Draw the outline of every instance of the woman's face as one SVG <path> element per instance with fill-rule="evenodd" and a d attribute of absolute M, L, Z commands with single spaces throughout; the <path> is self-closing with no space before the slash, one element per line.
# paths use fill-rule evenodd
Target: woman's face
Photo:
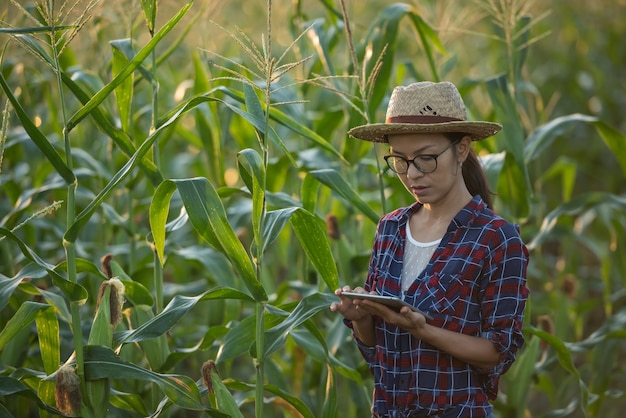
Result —
<path fill-rule="evenodd" d="M 469 138 L 464 138 L 456 144 L 452 144 L 448 138 L 442 134 L 424 133 L 426 134 L 409 134 L 389 135 L 388 140 L 390 147 L 390 155 L 401 158 L 397 159 L 399 170 L 398 176 L 405 187 L 420 203 L 427 204 L 445 203 L 446 199 L 454 194 L 463 192 L 464 183 L 460 164 L 464 159 L 469 149 Z M 411 161 L 413 161 L 425 171 L 432 171 L 427 173 L 421 172 Z M 409 160 L 408 169 L 405 161 Z M 405 167 L 407 172 L 401 173 Z"/>

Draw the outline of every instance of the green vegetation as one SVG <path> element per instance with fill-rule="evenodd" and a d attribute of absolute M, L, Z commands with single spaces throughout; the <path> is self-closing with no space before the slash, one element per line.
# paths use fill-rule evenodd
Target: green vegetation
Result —
<path fill-rule="evenodd" d="M 626 404 L 626 160 L 623 112 L 625 84 L 618 66 L 625 61 L 624 29 L 614 22 L 624 2 L 529 2 L 520 0 L 428 1 L 409 3 L 358 1 L 101 2 L 97 0 L 10 2 L 0 13 L 0 87 L 0 416 L 102 416 L 131 417 L 146 416 L 347 417 L 368 415 L 372 380 L 340 318 L 328 311 L 335 287 L 363 283 L 376 221 L 385 211 L 409 203 L 410 197 L 380 162 L 384 148 L 346 137 L 348 127 L 382 119 L 391 87 L 422 79 L 454 81 L 464 95 L 472 118 L 501 121 L 503 133 L 476 144 L 496 192 L 496 211 L 519 223 L 532 254 L 528 280 L 532 293 L 526 322 L 527 344 L 510 372 L 503 377 L 495 411 L 498 417 L 620 417 Z"/>

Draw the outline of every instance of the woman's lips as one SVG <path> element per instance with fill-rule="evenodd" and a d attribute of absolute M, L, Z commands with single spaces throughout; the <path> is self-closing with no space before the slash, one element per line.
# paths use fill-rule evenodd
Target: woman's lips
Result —
<path fill-rule="evenodd" d="M 427 190 L 427 187 L 425 186 L 412 186 L 411 189 L 412 190 L 414 194 L 420 194 L 425 193 L 423 192 Z"/>

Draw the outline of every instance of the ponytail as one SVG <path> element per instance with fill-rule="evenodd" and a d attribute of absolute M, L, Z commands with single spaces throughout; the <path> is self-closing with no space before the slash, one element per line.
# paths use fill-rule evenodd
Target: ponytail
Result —
<path fill-rule="evenodd" d="M 474 196 L 478 194 L 489 208 L 493 209 L 492 195 L 494 195 L 489 188 L 485 172 L 476 154 L 473 149 L 470 149 L 467 157 L 462 166 L 462 172 L 465 183 L 470 193 Z"/>
<path fill-rule="evenodd" d="M 467 188 L 472 196 L 479 195 L 488 207 L 493 209 L 492 195 L 495 194 L 490 190 L 484 170 L 474 150 L 470 147 L 468 155 L 462 166 L 462 174 Z M 461 133 L 449 133 L 445 135 L 454 143 L 459 141 L 467 134 Z"/>

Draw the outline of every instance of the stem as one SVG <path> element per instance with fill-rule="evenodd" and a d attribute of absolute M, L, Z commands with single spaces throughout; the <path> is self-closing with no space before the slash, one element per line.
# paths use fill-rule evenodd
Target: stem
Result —
<path fill-rule="evenodd" d="M 256 305 L 256 355 L 257 359 L 256 364 L 256 377 L 255 416 L 258 418 L 263 417 L 264 381 L 264 351 L 265 335 L 264 322 L 265 302 L 258 302 Z"/>
<path fill-rule="evenodd" d="M 153 50 L 151 54 L 152 66 L 152 104 L 151 125 L 150 134 L 152 134 L 156 129 L 158 110 L 158 95 L 159 87 L 157 77 L 157 65 L 156 52 Z M 163 270 L 157 255 L 156 251 L 153 252 L 155 269 L 154 272 L 155 299 L 155 304 L 156 314 L 160 313 L 163 308 Z M 158 170 L 160 167 L 160 161 L 159 144 L 158 140 L 153 143 L 153 160 Z M 152 32 L 150 36 L 154 36 Z"/>
<path fill-rule="evenodd" d="M 81 392 L 85 393 L 84 355 L 83 348 L 83 339 L 82 326 L 79 305 L 74 301 L 70 301 L 71 319 L 71 325 L 74 349 L 76 357 L 76 372 L 79 377 L 81 386 Z M 52 28 L 50 32 L 50 43 L 52 50 L 52 56 L 54 60 L 54 69 L 56 77 L 57 86 L 59 91 L 60 107 L 63 121 L 63 126 L 67 126 L 67 115 L 59 56 L 59 52 L 57 46 L 54 11 L 54 5 L 49 1 L 47 4 L 48 10 L 48 14 Z M 63 244 L 65 249 L 67 265 L 67 276 L 69 281 L 77 283 L 77 272 L 75 246 L 73 242 L 64 241 Z M 76 215 L 75 198 L 78 181 L 77 179 L 73 183 L 68 185 L 66 222 L 68 228 L 74 223 Z M 73 162 L 71 144 L 68 130 L 64 128 L 63 133 L 66 163 L 71 171 L 73 168 Z M 91 415 L 91 410 L 83 406 L 80 411 L 89 418 Z"/>

